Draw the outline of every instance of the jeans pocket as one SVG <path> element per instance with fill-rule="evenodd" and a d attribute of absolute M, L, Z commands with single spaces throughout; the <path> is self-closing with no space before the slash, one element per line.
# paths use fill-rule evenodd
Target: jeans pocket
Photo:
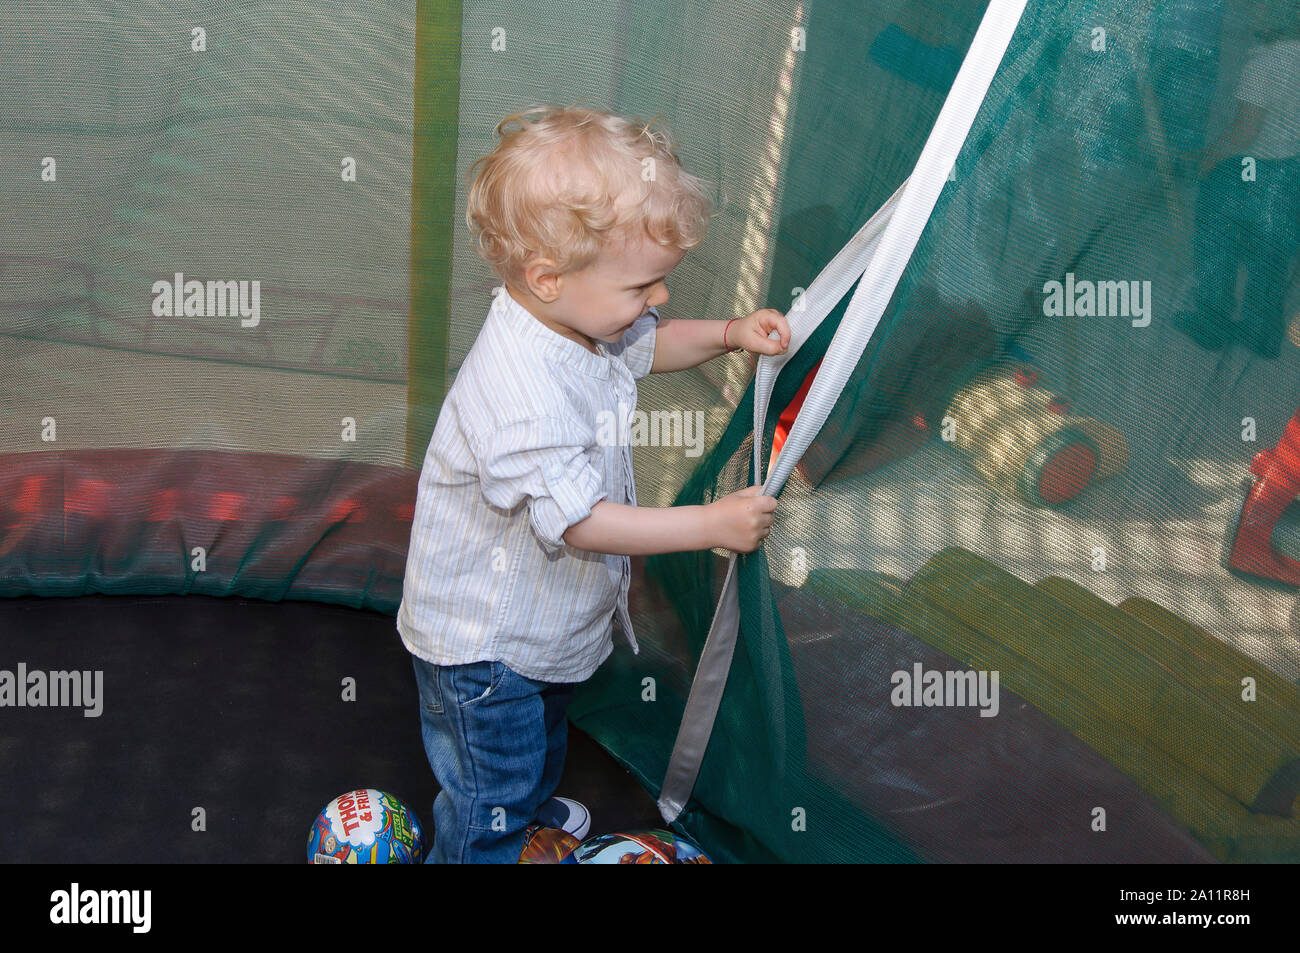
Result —
<path fill-rule="evenodd" d="M 463 678 L 457 686 L 459 694 L 472 696 L 466 700 L 461 701 L 459 707 L 464 709 L 490 698 L 499 687 L 507 670 L 503 662 L 489 661 L 461 666 Z"/>

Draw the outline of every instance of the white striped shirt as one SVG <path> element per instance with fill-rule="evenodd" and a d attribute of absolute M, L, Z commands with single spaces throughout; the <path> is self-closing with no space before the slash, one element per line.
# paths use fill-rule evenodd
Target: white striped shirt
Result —
<path fill-rule="evenodd" d="M 628 556 L 592 553 L 569 546 L 561 537 L 602 499 L 636 505 L 631 448 L 627 435 L 637 396 L 635 380 L 648 374 L 653 362 L 659 312 L 653 307 L 613 344 L 597 341 L 598 355 L 545 326 L 499 286 L 485 322 L 442 405 L 420 475 L 397 628 L 408 651 L 437 666 L 499 660 L 526 677 L 552 682 L 577 682 L 589 678 L 612 651 L 612 621 L 616 614 L 634 653 L 637 649 L 626 602 L 631 574 Z"/>

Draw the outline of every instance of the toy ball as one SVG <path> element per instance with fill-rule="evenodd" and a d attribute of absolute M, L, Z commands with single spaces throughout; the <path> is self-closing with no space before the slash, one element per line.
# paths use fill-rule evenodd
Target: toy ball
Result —
<path fill-rule="evenodd" d="M 425 836 L 417 817 L 400 800 L 385 792 L 373 789 L 357 789 L 338 796 L 319 813 L 309 833 L 307 852 L 308 864 L 365 864 L 422 863 L 426 852 Z"/>
<path fill-rule="evenodd" d="M 580 864 L 711 864 L 712 862 L 697 845 L 680 835 L 662 830 L 604 834 L 589 838 L 572 852 L 573 862 Z"/>
<path fill-rule="evenodd" d="M 576 837 L 562 830 L 534 824 L 528 828 L 525 842 L 518 861 L 519 864 L 571 864 L 576 863 L 571 853 L 582 843 Z"/>

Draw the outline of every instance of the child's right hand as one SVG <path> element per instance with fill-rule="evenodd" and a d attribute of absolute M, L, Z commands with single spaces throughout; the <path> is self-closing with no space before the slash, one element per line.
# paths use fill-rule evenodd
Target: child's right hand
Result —
<path fill-rule="evenodd" d="M 774 520 L 773 513 L 778 503 L 777 498 L 761 494 L 762 485 L 755 485 L 720 498 L 707 506 L 709 515 L 714 524 L 715 545 L 739 553 L 751 553 L 759 547 L 769 534 Z"/>

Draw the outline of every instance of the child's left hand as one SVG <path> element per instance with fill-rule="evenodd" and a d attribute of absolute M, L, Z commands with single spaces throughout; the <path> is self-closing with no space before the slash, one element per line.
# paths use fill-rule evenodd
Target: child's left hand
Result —
<path fill-rule="evenodd" d="M 790 337 L 790 328 L 785 316 L 775 309 L 762 309 L 734 321 L 727 335 L 727 345 L 733 348 L 738 347 L 753 353 L 772 355 L 782 353 L 788 349 Z M 772 340 L 767 337 L 774 330 L 780 331 L 780 341 Z"/>

